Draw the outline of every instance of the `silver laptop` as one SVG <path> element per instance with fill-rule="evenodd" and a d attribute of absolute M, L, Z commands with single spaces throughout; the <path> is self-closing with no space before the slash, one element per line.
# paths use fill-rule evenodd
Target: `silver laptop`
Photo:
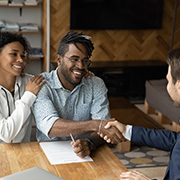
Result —
<path fill-rule="evenodd" d="M 38 167 L 34 167 L 29 169 L 10 175 L 2 178 L 0 180 L 65 180 L 63 179 L 62 178 L 55 175 L 45 170 Z"/>

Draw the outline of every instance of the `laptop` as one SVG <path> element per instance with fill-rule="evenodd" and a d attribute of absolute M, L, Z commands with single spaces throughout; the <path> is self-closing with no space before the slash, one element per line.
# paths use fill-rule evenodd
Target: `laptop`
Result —
<path fill-rule="evenodd" d="M 38 167 L 34 167 L 29 169 L 10 175 L 5 177 L 0 178 L 0 180 L 65 180 L 63 179 L 62 178 L 55 175 L 45 170 Z"/>

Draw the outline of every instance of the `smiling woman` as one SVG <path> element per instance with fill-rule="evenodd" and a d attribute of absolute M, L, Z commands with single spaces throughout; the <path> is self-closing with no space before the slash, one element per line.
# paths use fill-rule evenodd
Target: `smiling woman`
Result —
<path fill-rule="evenodd" d="M 30 141 L 31 127 L 31 122 L 32 118 L 31 113 L 31 107 L 36 98 L 36 96 L 40 89 L 43 85 L 45 83 L 42 76 L 34 76 L 26 74 L 22 74 L 26 63 L 26 59 L 28 58 L 30 47 L 28 43 L 25 38 L 18 34 L 14 34 L 5 32 L 0 32 L 0 143 L 5 142 L 5 143 L 18 142 L 23 142 Z"/>
<path fill-rule="evenodd" d="M 2 70 L 1 73 L 6 72 L 6 75 L 13 77 L 17 75 L 21 75 L 22 70 L 24 69 L 25 63 L 24 49 L 23 45 L 22 45 L 18 42 L 14 42 L 7 44 L 2 50 L 0 56 L 1 54 L 0 58 L 4 60 L 0 61 L 1 69 Z"/>

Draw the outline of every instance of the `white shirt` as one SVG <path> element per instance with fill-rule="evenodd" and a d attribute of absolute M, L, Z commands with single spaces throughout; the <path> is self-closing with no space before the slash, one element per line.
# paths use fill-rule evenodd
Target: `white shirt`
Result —
<path fill-rule="evenodd" d="M 22 75 L 24 76 L 19 76 L 16 78 L 14 96 L 7 89 L 0 85 L 0 143 L 22 142 L 25 142 L 30 141 L 31 129 L 32 122 L 31 107 L 34 102 L 36 98 L 36 96 L 32 93 L 28 91 L 25 92 L 25 87 L 28 81 L 28 79 L 33 77 L 27 74 Z"/>
<path fill-rule="evenodd" d="M 127 125 L 126 127 L 126 131 L 125 138 L 130 141 L 131 141 L 132 129 L 132 125 Z"/>

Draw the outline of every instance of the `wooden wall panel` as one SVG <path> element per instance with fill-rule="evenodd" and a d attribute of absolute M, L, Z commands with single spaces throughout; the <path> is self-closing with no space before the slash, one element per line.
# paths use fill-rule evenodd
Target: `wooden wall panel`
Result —
<path fill-rule="evenodd" d="M 133 60 L 152 60 L 159 59 L 164 61 L 170 48 L 171 34 L 172 24 L 174 5 L 174 0 L 164 0 L 163 20 L 162 29 L 156 30 L 95 30 L 81 31 L 86 34 L 91 36 L 95 47 L 92 58 L 93 61 L 110 61 Z M 51 24 L 50 28 L 51 32 L 50 42 L 51 44 L 51 62 L 54 62 L 57 50 L 60 40 L 70 29 L 70 0 L 51 0 L 51 14 L 50 18 Z M 180 47 L 180 2 L 178 5 L 178 10 L 177 14 L 175 35 L 173 48 Z"/>
<path fill-rule="evenodd" d="M 42 33 L 42 49 L 44 56 L 42 71 L 46 71 L 47 69 L 46 70 L 47 62 L 47 56 L 46 58 L 47 50 L 46 46 L 47 42 L 47 12 L 46 14 L 47 8 L 47 1 L 45 0 L 43 1 L 42 2 L 42 10 L 43 8 L 42 15 L 42 31 L 41 29 Z"/>

